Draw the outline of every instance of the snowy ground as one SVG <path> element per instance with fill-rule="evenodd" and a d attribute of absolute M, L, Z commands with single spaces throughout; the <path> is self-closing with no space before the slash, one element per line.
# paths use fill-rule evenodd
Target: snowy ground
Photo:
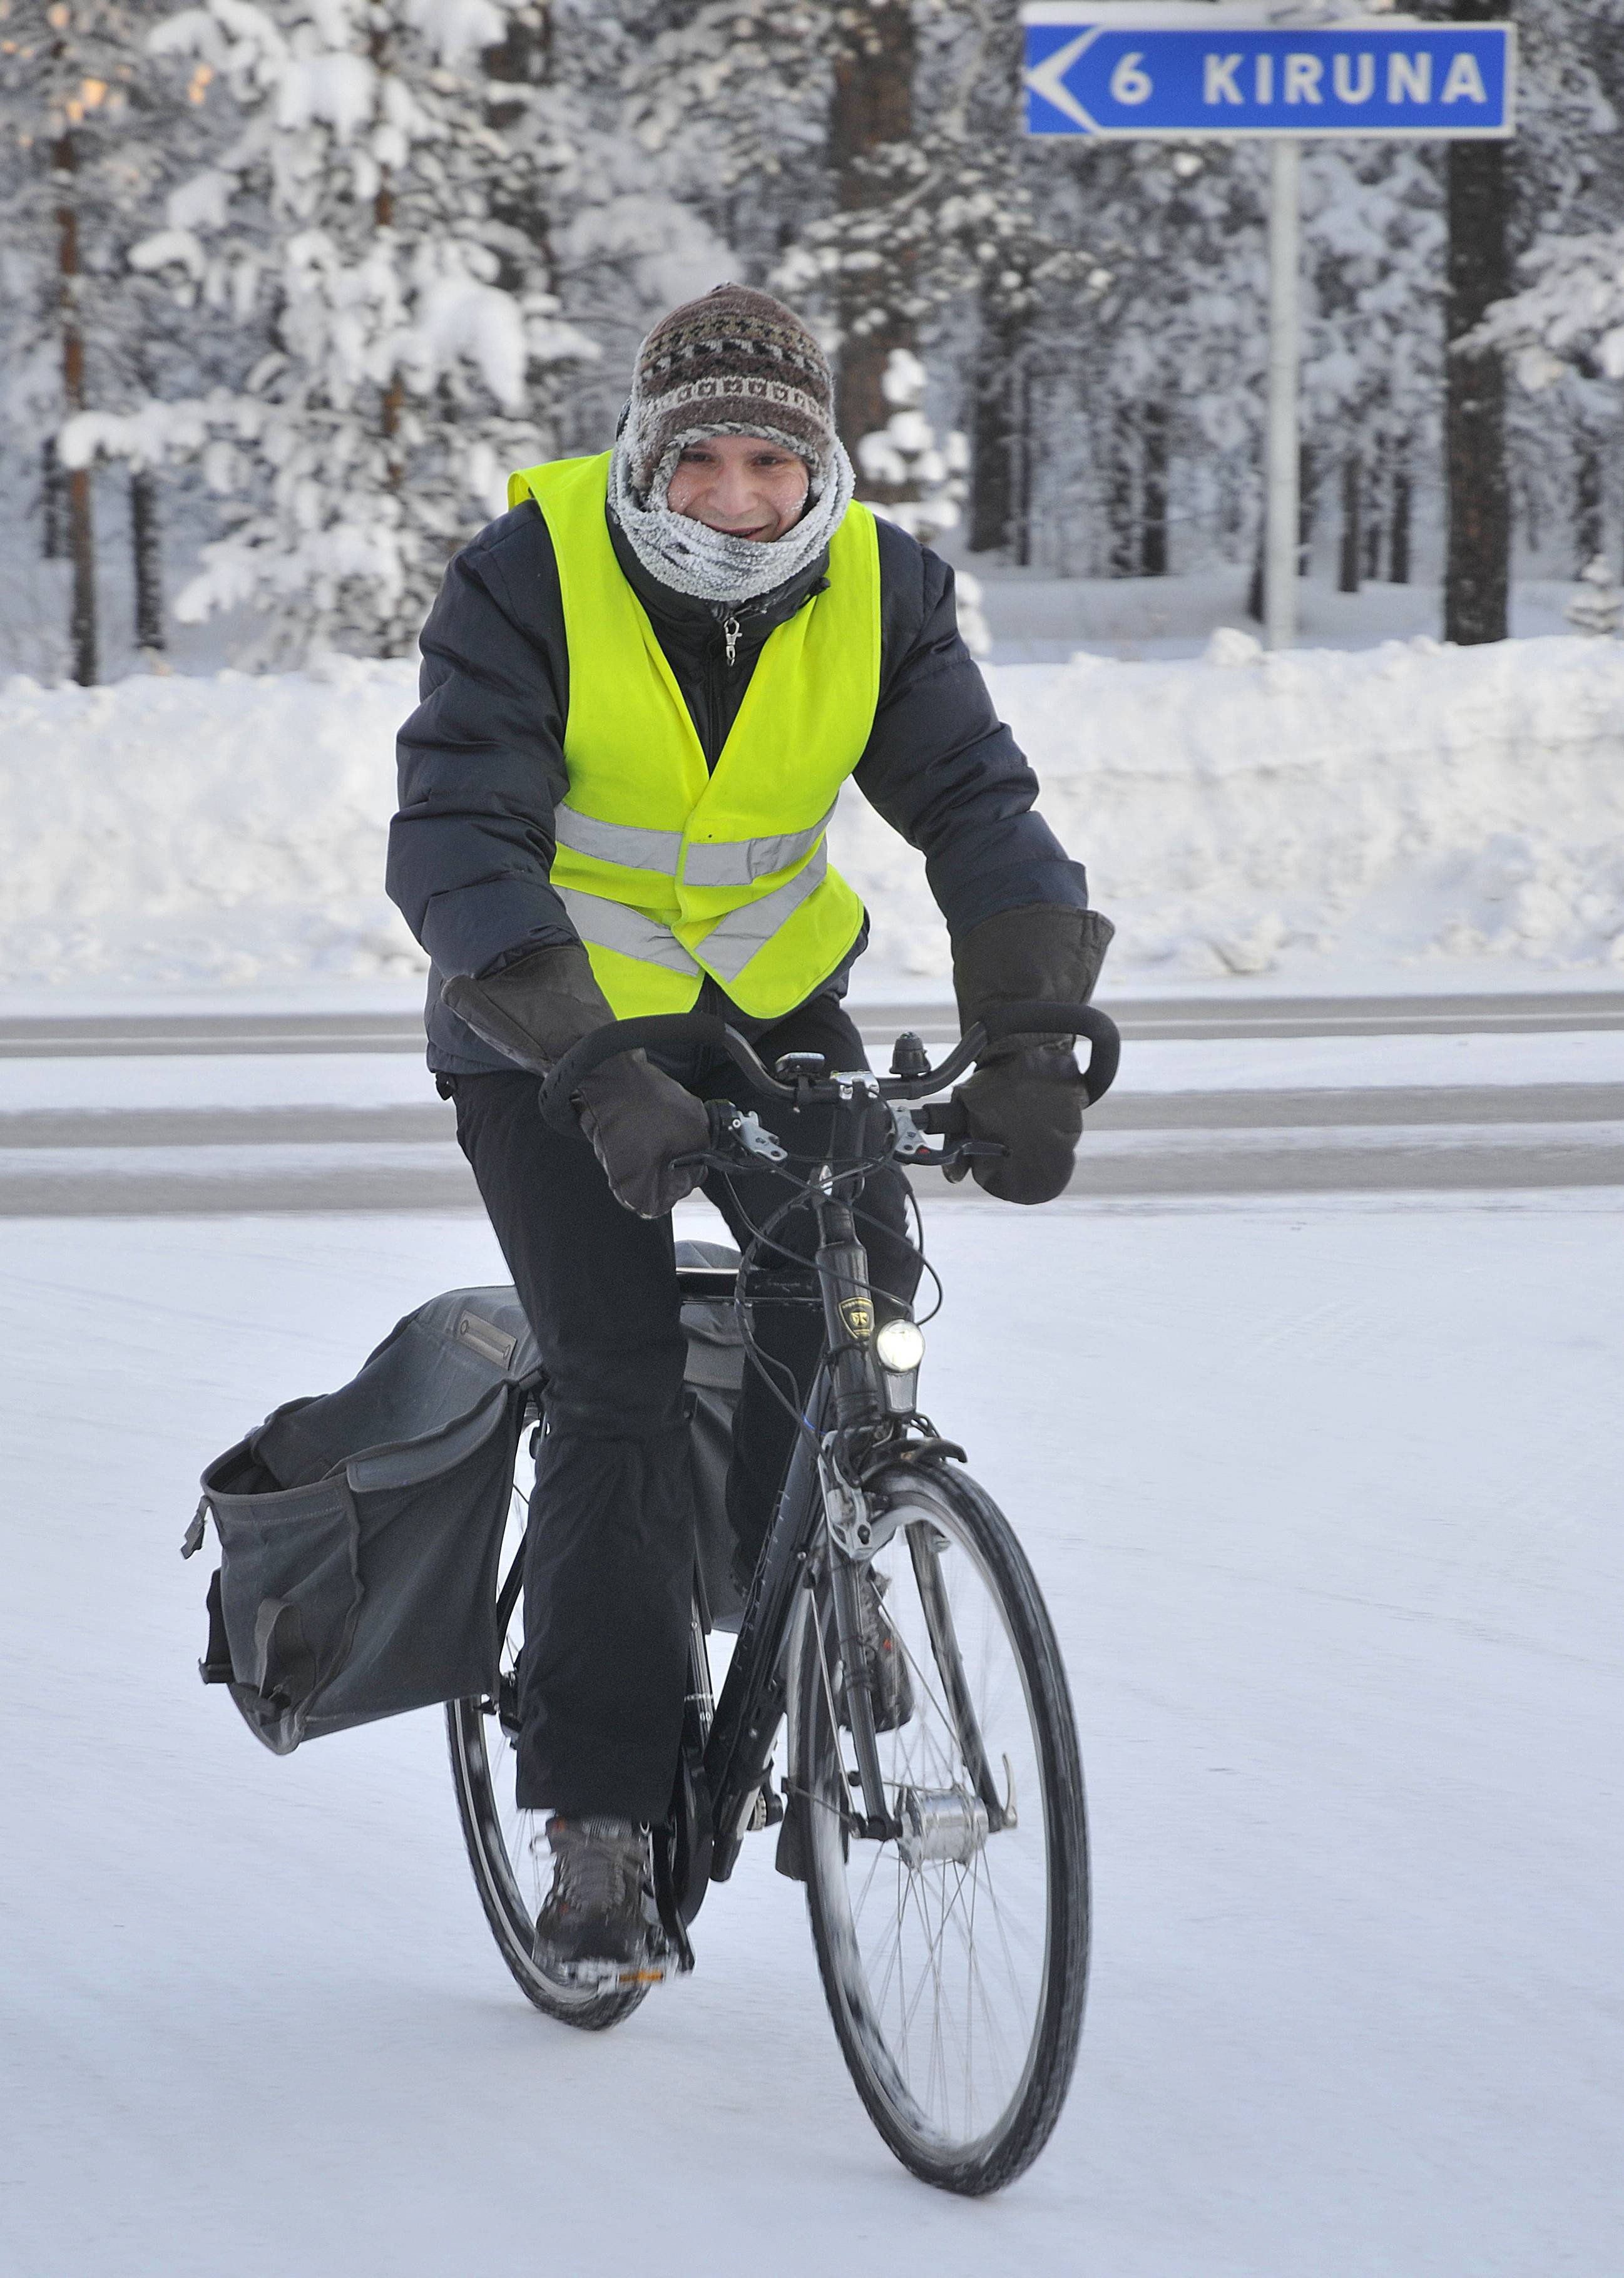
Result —
<path fill-rule="evenodd" d="M 1599 2278 L 1618 2267 L 1620 2030 L 1617 1900 L 1624 1848 L 1609 1799 L 1621 1739 L 1616 1423 L 1624 1219 L 1602 1196 L 1421 1204 L 939 1211 L 932 1233 L 949 1308 L 931 1334 L 928 1396 L 1021 1525 L 1058 1617 L 1080 1708 L 1098 1858 L 1098 1955 L 1082 2067 L 1060 2135 L 1030 2178 L 988 2206 L 934 2198 L 892 2166 L 848 2088 L 823 2009 L 799 1897 L 758 1845 L 700 1918 L 701 1971 L 604 2040 L 575 2037 L 528 2013 L 494 1957 L 464 1869 L 436 1721 L 422 1716 L 272 1760 L 195 1678 L 203 1578 L 174 1556 L 201 1463 L 276 1400 L 335 1382 L 409 1303 L 499 1269 L 471 1219 L 12 1224 L 0 1269 L 0 1391 L 9 1451 L 1 1799 L 7 1996 L 0 2267 L 37 2278 L 202 2278 L 295 2261 L 310 2278 L 440 2278 L 479 2268 L 824 2273 L 853 2262 L 954 2278 L 1012 2267 L 1119 2278 Z"/>

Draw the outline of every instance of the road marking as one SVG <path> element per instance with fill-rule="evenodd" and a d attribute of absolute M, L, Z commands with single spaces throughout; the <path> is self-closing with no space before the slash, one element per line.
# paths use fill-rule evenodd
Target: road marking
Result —
<path fill-rule="evenodd" d="M 1624 992 L 1565 990 L 1540 993 L 1345 998 L 1105 999 L 1129 1040 L 1574 1032 L 1624 1029 Z M 43 1015 L 0 1019 L 0 1059 L 171 1055 L 422 1052 L 425 1043 L 420 1016 L 404 1011 L 395 1013 Z M 857 1003 L 849 1008 L 865 1037 L 886 1043 L 905 1028 L 934 1040 L 958 1035 L 957 1018 L 950 1004 Z"/>

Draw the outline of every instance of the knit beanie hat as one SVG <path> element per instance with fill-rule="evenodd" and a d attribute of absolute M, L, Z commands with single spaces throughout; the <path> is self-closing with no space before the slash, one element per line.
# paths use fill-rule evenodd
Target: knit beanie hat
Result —
<path fill-rule="evenodd" d="M 678 454 L 689 442 L 720 434 L 762 435 L 799 455 L 809 467 L 811 497 L 816 501 L 829 479 L 836 449 L 832 377 L 828 360 L 815 336 L 790 308 L 767 294 L 728 282 L 668 313 L 650 332 L 640 348 L 626 423 L 621 437 L 630 487 L 640 501 L 661 503 Z"/>

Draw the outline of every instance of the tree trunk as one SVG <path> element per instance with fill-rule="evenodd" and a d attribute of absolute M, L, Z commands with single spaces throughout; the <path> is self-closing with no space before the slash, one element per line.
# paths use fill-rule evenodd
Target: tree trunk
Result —
<path fill-rule="evenodd" d="M 1013 326 L 984 314 L 974 375 L 971 415 L 972 463 L 969 543 L 973 552 L 1001 552 L 1012 546 L 1015 515 L 1015 441 L 1012 400 L 1019 371 L 1018 335 Z"/>
<path fill-rule="evenodd" d="M 69 546 L 72 566 L 72 597 L 70 633 L 74 681 L 80 686 L 94 686 L 98 677 L 98 634 L 93 501 L 90 470 L 80 468 L 70 470 L 67 486 Z"/>
<path fill-rule="evenodd" d="M 1135 407 L 1121 403 L 1112 409 L 1109 436 L 1107 520 L 1110 537 L 1109 575 L 1114 577 L 1130 577 L 1136 573 L 1135 467 L 1137 435 L 1137 419 Z"/>
<path fill-rule="evenodd" d="M 1168 525 L 1169 448 L 1168 409 L 1164 402 L 1147 401 L 1141 414 L 1143 443 L 1140 572 L 1146 577 L 1163 577 L 1168 573 Z"/>
<path fill-rule="evenodd" d="M 70 638 L 73 678 L 81 687 L 96 684 L 98 669 L 95 547 L 91 473 L 85 466 L 68 470 L 65 481 L 67 548 L 72 568 Z M 62 315 L 63 392 L 65 414 L 71 417 L 85 409 L 84 342 L 79 317 L 80 256 L 76 208 L 68 191 L 78 161 L 72 134 L 64 134 L 53 148 L 53 168 L 64 189 L 56 212 L 60 305 Z"/>
<path fill-rule="evenodd" d="M 1407 585 L 1411 577 L 1411 534 L 1413 496 L 1412 479 L 1406 455 L 1400 454 L 1393 476 L 1391 514 L 1391 537 L 1390 558 L 1390 583 Z"/>
<path fill-rule="evenodd" d="M 404 466 L 396 446 L 405 398 L 404 383 L 397 363 L 384 386 L 379 406 L 379 431 L 387 450 L 387 479 L 392 488 L 399 488 L 404 474 Z M 394 222 L 394 197 L 391 168 L 387 164 L 380 164 L 373 203 L 374 224 L 379 233 L 392 230 Z M 368 36 L 371 60 L 379 74 L 387 75 L 393 70 L 388 32 L 381 22 L 375 22 Z"/>
<path fill-rule="evenodd" d="M 1513 287 L 1507 237 L 1507 176 L 1505 144 L 1499 142 L 1451 142 L 1447 153 L 1448 275 L 1448 340 L 1445 424 L 1448 498 L 1448 537 L 1444 592 L 1444 638 L 1465 646 L 1499 641 L 1507 636 L 1511 524 L 1505 429 L 1505 374 L 1501 357 L 1495 352 L 1467 357 L 1452 352 L 1452 344 L 1474 329 L 1491 303 L 1509 294 Z M 1453 19 L 1471 23 L 1505 16 L 1504 0 L 1454 0 Z"/>
<path fill-rule="evenodd" d="M 159 653 L 166 646 L 163 589 L 162 544 L 156 478 L 149 470 L 137 470 L 130 477 L 130 520 L 134 593 L 135 641 L 138 648 Z"/>
<path fill-rule="evenodd" d="M 42 447 L 41 485 L 42 531 L 41 558 L 49 562 L 64 558 L 66 551 L 64 530 L 65 473 L 54 438 L 47 440 Z"/>
<path fill-rule="evenodd" d="M 1360 542 L 1363 479 L 1363 461 L 1359 451 L 1347 452 L 1343 458 L 1341 499 L 1342 519 L 1338 591 L 1344 594 L 1357 594 L 1360 590 L 1361 547 Z"/>
<path fill-rule="evenodd" d="M 830 124 L 829 149 L 839 211 L 856 214 L 885 203 L 889 187 L 870 164 L 885 146 L 908 142 L 913 134 L 915 34 L 909 0 L 873 0 L 873 4 L 842 11 Z M 891 412 L 881 386 L 891 351 L 914 346 L 913 326 L 896 309 L 875 302 L 872 271 L 843 271 L 837 298 L 843 340 L 839 357 L 837 409 L 840 433 L 855 462 L 860 440 L 885 426 Z M 906 291 L 907 256 L 900 255 L 881 271 Z"/>
<path fill-rule="evenodd" d="M 505 16 L 503 42 L 481 51 L 481 58 L 494 91 L 486 114 L 490 126 L 501 134 L 520 125 L 529 108 L 523 96 L 504 98 L 497 90 L 505 86 L 522 89 L 546 85 L 552 71 L 553 8 L 548 4 L 511 11 Z M 545 289 L 552 293 L 557 288 L 556 264 L 549 211 L 541 195 L 502 200 L 494 209 L 499 220 L 518 230 L 532 247 L 541 266 Z M 514 289 L 522 282 L 523 266 L 499 248 L 501 269 L 496 281 L 505 289 Z"/>
<path fill-rule="evenodd" d="M 1383 535 L 1379 495 L 1373 482 L 1367 505 L 1367 512 L 1362 531 L 1363 577 L 1367 581 L 1375 581 L 1380 575 Z"/>
<path fill-rule="evenodd" d="M 1304 441 L 1299 447 L 1298 465 L 1298 575 L 1306 578 L 1310 574 L 1313 542 L 1317 518 L 1319 470 L 1313 446 Z"/>
<path fill-rule="evenodd" d="M 1575 537 L 1574 573 L 1581 576 L 1592 562 L 1605 553 L 1602 463 L 1600 455 L 1593 441 L 1586 438 L 1581 441 L 1575 473 Z"/>
<path fill-rule="evenodd" d="M 1015 369 L 1015 422 L 1014 438 L 1014 491 L 1015 524 L 1012 550 L 1016 566 L 1030 566 L 1031 556 L 1031 512 L 1033 493 L 1032 386 L 1030 363 L 1023 362 Z"/>

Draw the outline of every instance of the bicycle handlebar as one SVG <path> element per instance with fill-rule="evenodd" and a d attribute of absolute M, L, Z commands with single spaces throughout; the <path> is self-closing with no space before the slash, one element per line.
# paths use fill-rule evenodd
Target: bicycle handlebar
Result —
<path fill-rule="evenodd" d="M 767 1068 L 744 1036 L 718 1017 L 708 1014 L 688 1013 L 647 1016 L 611 1023 L 592 1033 L 565 1053 L 542 1084 L 540 1098 L 541 1115 L 553 1128 L 567 1135 L 580 1131 L 571 1103 L 572 1095 L 585 1077 L 609 1059 L 641 1048 L 714 1047 L 724 1051 L 749 1077 L 754 1088 L 770 1096 L 793 1101 L 795 1086 L 779 1081 Z"/>
<path fill-rule="evenodd" d="M 984 1016 L 979 1025 L 988 1043 L 996 1043 L 1016 1035 L 1066 1036 L 1086 1039 L 1092 1048 L 1084 1082 L 1087 1104 L 1092 1105 L 1109 1089 L 1119 1070 L 1122 1042 L 1119 1029 L 1109 1016 L 1093 1006 L 1050 1001 L 1026 1001 L 1002 1007 Z"/>
<path fill-rule="evenodd" d="M 571 1100 L 583 1079 L 609 1059 L 641 1048 L 707 1047 L 720 1050 L 747 1075 L 753 1089 L 769 1097 L 817 1102 L 838 1099 L 836 1072 L 797 1084 L 783 1082 L 768 1069 L 747 1038 L 715 1014 L 689 1013 L 648 1016 L 609 1024 L 584 1038 L 562 1057 L 540 1087 L 540 1111 L 551 1128 L 569 1136 L 580 1134 Z M 914 1077 L 878 1076 L 872 1079 L 875 1094 L 884 1101 L 921 1101 L 955 1080 L 992 1045 L 1016 1036 L 1071 1036 L 1087 1039 L 1091 1054 L 1084 1085 L 1091 1106 L 1111 1087 L 1120 1066 L 1121 1036 L 1109 1016 L 1092 1006 L 1048 1001 L 1025 1001 L 998 1008 L 971 1028 L 939 1066 Z"/>

